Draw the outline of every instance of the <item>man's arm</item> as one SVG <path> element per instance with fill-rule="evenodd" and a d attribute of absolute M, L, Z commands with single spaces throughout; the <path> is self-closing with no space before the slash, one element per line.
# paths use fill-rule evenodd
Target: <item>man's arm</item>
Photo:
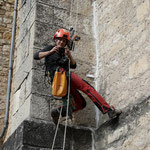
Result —
<path fill-rule="evenodd" d="M 67 55 L 70 60 L 70 67 L 74 69 L 76 68 L 76 62 L 71 54 L 69 49 L 67 47 L 65 50 L 65 54 Z"/>
<path fill-rule="evenodd" d="M 49 55 L 51 50 L 52 50 L 53 46 L 48 46 L 43 49 L 39 51 L 34 54 L 34 58 L 35 60 L 39 60 Z"/>
<path fill-rule="evenodd" d="M 41 50 L 38 52 L 34 54 L 34 59 L 37 60 L 41 59 L 45 57 L 54 53 L 55 52 L 57 52 L 58 54 L 59 48 L 58 46 L 52 47 L 54 46 L 49 46 L 47 47 L 42 50 Z"/>
<path fill-rule="evenodd" d="M 39 52 L 38 57 L 38 59 L 41 59 L 45 57 L 54 53 L 53 49 L 45 52 Z"/>

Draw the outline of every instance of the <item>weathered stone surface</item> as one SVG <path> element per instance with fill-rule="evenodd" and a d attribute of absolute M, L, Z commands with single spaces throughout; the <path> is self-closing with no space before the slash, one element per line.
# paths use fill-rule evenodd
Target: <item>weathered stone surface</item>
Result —
<path fill-rule="evenodd" d="M 68 10 L 72 11 L 71 10 L 71 5 L 72 1 L 68 0 L 54 0 L 53 5 L 56 7 L 62 8 Z"/>
<path fill-rule="evenodd" d="M 9 144 L 6 143 L 4 144 L 2 149 L 5 150 L 13 150 L 14 149 L 15 150 L 19 148 L 22 144 L 23 136 L 23 126 L 21 126 L 23 125 L 19 126 L 15 132 L 14 132 L 9 140 Z M 18 140 L 13 140 L 16 139 Z"/>
<path fill-rule="evenodd" d="M 35 33 L 34 46 L 36 47 L 43 48 L 49 44 L 52 44 L 53 43 L 52 39 L 55 33 L 58 28 L 59 27 L 54 26 L 56 27 L 54 27 L 51 25 L 43 23 L 36 21 L 35 24 Z"/>
<path fill-rule="evenodd" d="M 17 81 L 15 90 L 18 92 L 17 95 L 21 95 L 20 100 L 16 97 L 16 104 L 21 103 L 22 108 L 16 105 L 12 131 L 19 123 L 21 121 L 22 113 L 25 108 L 25 103 L 30 113 L 28 116 L 44 120 L 49 120 L 49 111 L 50 113 L 48 98 L 50 98 L 48 89 L 43 85 L 44 77 L 44 71 L 43 66 L 44 60 L 37 61 L 33 61 L 33 53 L 49 44 L 52 44 L 52 38 L 56 30 L 61 27 L 69 28 L 71 25 L 77 30 L 77 34 L 81 35 L 81 39 L 76 45 L 76 50 L 72 53 L 78 63 L 78 67 L 75 72 L 85 79 L 85 75 L 92 70 L 92 66 L 96 64 L 96 55 L 99 56 L 97 67 L 98 74 L 97 79 L 96 78 L 98 90 L 109 104 L 113 104 L 116 108 L 125 108 L 125 110 L 117 124 L 113 123 L 111 125 L 107 122 L 103 125 L 101 129 L 96 130 L 96 148 L 101 149 L 116 150 L 121 149 L 125 150 L 132 149 L 149 149 L 149 126 L 149 108 L 143 99 L 149 96 L 149 89 L 150 81 L 149 77 L 150 73 L 150 56 L 149 45 L 150 39 L 149 20 L 149 1 L 147 0 L 142 1 L 138 0 L 129 0 L 125 1 L 121 0 L 104 1 L 98 0 L 94 1 L 88 0 L 89 1 L 84 0 L 79 5 L 80 1 L 58 0 L 47 1 L 43 0 L 32 1 L 22 0 L 22 18 L 20 28 L 21 28 L 18 47 L 22 49 L 27 46 L 29 52 L 23 51 L 20 61 L 22 65 L 18 67 L 15 83 Z M 83 124 L 90 126 L 95 120 L 94 110 L 91 102 L 86 109 L 75 116 L 75 123 Z M 97 4 L 96 10 L 97 16 L 98 26 L 95 27 L 95 23 L 92 19 L 94 13 L 90 10 L 94 9 L 91 4 L 96 2 Z M 38 147 L 25 145 L 20 147 L 20 149 L 39 149 Z M 92 25 L 96 28 L 97 35 L 98 39 L 93 39 Z M 2 39 L 0 43 L 1 46 L 9 44 L 9 41 Z M 1 21 L 1 28 L 10 26 L 10 24 L 5 25 L 2 18 Z M 98 50 L 95 56 L 95 43 L 98 42 Z M 27 45 L 23 44 L 28 39 L 30 41 Z M 140 102 L 142 103 L 137 105 L 139 106 L 131 107 Z M 143 140 L 145 135 L 147 136 L 147 140 Z M 26 96 L 31 98 L 23 100 Z M 100 119 L 99 124 L 104 123 Z M 10 22 L 6 18 L 5 22 Z M 3 74 L 7 71 L 3 69 Z M 83 117 L 85 117 L 84 121 L 82 123 Z M 84 149 L 79 146 L 78 149 Z M 3 53 L 4 56 L 8 53 Z M 74 145 L 73 141 L 71 144 Z M 27 34 L 32 32 L 32 34 Z"/>
<path fill-rule="evenodd" d="M 11 39 L 12 22 L 13 18 L 12 18 L 14 2 L 13 0 L 12 1 L 11 3 L 8 1 L 1 0 L 0 3 L 0 133 L 1 133 L 4 123 L 4 116 L 6 104 L 5 105 L 6 101 L 7 85 L 8 72 L 9 60 L 10 43 Z M 3 139 L 0 139 L 0 148 L 3 140 Z"/>
<path fill-rule="evenodd" d="M 70 16 L 68 15 L 70 15 L 68 10 L 66 10 L 59 8 L 55 7 L 54 10 L 54 25 L 56 25 L 60 27 L 68 28 L 69 30 L 70 22 Z"/>
<path fill-rule="evenodd" d="M 36 11 L 40 13 L 37 13 L 36 16 L 36 20 L 40 20 L 38 21 L 45 23 L 52 25 L 53 23 L 54 8 L 52 6 L 44 5 L 40 3 L 37 3 L 36 7 Z"/>
<path fill-rule="evenodd" d="M 34 0 L 30 0 L 29 2 L 29 0 L 25 0 L 21 5 L 20 16 L 21 16 L 20 20 L 20 24 L 21 26 L 23 22 L 26 22 L 27 18 L 28 17 L 31 15 L 28 15 L 33 13 L 33 7 L 35 4 Z"/>
<path fill-rule="evenodd" d="M 41 96 L 42 95 L 38 96 L 35 96 L 37 95 L 33 94 L 31 100 L 31 111 L 30 109 L 31 113 L 31 117 L 33 118 L 37 118 L 38 119 L 50 121 L 51 118 L 50 113 L 51 109 L 50 111 L 50 103 L 51 99 L 47 97 Z"/>
<path fill-rule="evenodd" d="M 16 110 L 18 111 L 12 116 L 12 117 L 10 121 L 11 123 L 11 128 L 10 133 L 11 131 L 10 135 L 12 134 L 21 123 L 24 120 L 30 117 L 31 115 L 31 109 L 30 111 L 31 107 L 31 94 L 25 101 L 23 104 L 24 105 L 19 106 L 19 109 L 18 106 Z M 17 105 L 19 105 L 14 103 L 14 106 L 13 104 L 12 109 Z M 18 103 L 20 102 L 18 101 L 17 101 Z"/>
<path fill-rule="evenodd" d="M 79 13 L 86 16 L 92 16 L 93 11 L 92 8 L 92 1 L 90 0 L 80 0 L 76 1 L 71 1 L 71 5 L 70 8 L 71 14 L 72 12 L 75 13 Z"/>
<path fill-rule="evenodd" d="M 3 147 L 3 150 L 17 150 L 15 149 L 24 150 L 28 149 L 37 150 L 49 150 L 52 146 L 53 141 L 53 137 L 55 132 L 56 127 L 52 123 L 39 121 L 33 120 L 25 120 L 10 137 L 5 143 Z M 67 130 L 66 142 L 65 147 L 66 150 L 69 150 L 73 148 L 75 150 L 81 149 L 84 150 L 91 150 L 91 132 L 89 129 L 81 128 L 77 129 L 73 127 L 68 127 Z M 56 139 L 54 149 L 62 149 L 63 143 L 64 126 L 60 126 L 58 130 L 57 138 Z M 14 141 L 15 139 L 15 143 L 14 145 Z"/>
<path fill-rule="evenodd" d="M 27 58 L 29 54 L 29 47 L 30 37 L 30 33 L 28 32 L 24 39 L 20 44 L 17 49 L 17 58 L 16 71 L 17 71 Z"/>
<path fill-rule="evenodd" d="M 145 15 L 149 13 L 150 2 L 147 0 L 146 0 L 138 6 L 137 11 L 137 19 L 138 21 L 142 21 L 144 19 Z"/>
<path fill-rule="evenodd" d="M 53 5 L 54 4 L 54 0 L 46 1 L 48 0 L 37 0 L 37 2 L 39 2 L 43 3 L 47 5 Z"/>
<path fill-rule="evenodd" d="M 0 15 L 4 15 L 6 11 L 5 9 L 0 9 Z"/>
<path fill-rule="evenodd" d="M 141 58 L 136 62 L 129 67 L 129 77 L 132 78 L 139 76 L 138 75 L 143 73 L 148 69 L 149 65 L 148 58 L 146 54 L 145 56 L 144 56 Z"/>
<path fill-rule="evenodd" d="M 149 138 L 150 138 L 148 134 L 149 128 L 149 126 L 147 125 L 150 121 L 149 112 L 150 114 L 149 110 L 150 104 L 149 106 L 150 98 L 149 96 L 141 101 L 142 102 L 137 104 L 134 106 L 129 107 L 131 108 L 126 108 L 123 112 L 120 117 L 110 121 L 108 121 L 101 126 L 100 126 L 98 130 L 95 131 L 95 134 L 96 148 L 102 149 L 113 150 L 121 149 L 126 150 L 133 148 L 131 149 L 138 149 L 142 150 L 144 147 L 145 149 L 149 147 Z M 142 136 L 145 136 L 145 134 L 147 138 L 146 139 Z"/>
<path fill-rule="evenodd" d="M 45 71 L 33 70 L 32 83 L 33 84 L 32 88 L 32 92 L 34 93 L 38 93 L 40 95 L 46 95 L 50 94 L 49 87 L 48 83 L 44 83 L 47 82 L 45 75 Z"/>
<path fill-rule="evenodd" d="M 18 40 L 18 46 L 20 44 L 27 34 L 29 31 L 30 33 L 31 27 L 32 27 L 34 22 L 35 22 L 35 16 L 36 8 L 37 7 L 33 6 L 30 11 L 28 15 L 27 14 L 27 18 L 24 20 L 25 21 L 21 23 L 23 24 L 20 23 L 20 27 L 18 28 L 20 28 L 18 38 L 19 42 Z M 21 16 L 20 22 L 23 20 L 23 19 Z"/>
<path fill-rule="evenodd" d="M 106 100 L 111 104 L 119 108 L 127 107 L 131 103 L 136 103 L 137 99 L 143 96 L 148 96 L 147 90 L 148 82 L 149 82 L 147 76 L 149 68 L 149 52 L 147 52 L 148 43 L 147 42 L 149 38 L 149 28 L 146 23 L 143 22 L 147 20 L 148 14 L 149 1 L 124 1 L 120 0 L 118 1 L 114 0 L 108 4 L 107 2 L 103 2 L 99 0 L 95 1 L 97 5 L 96 9 L 98 22 L 97 31 L 98 32 L 99 52 L 100 52 L 98 69 L 100 73 L 97 81 L 99 84 L 101 90 L 102 88 Z M 142 84 L 146 81 L 145 85 Z"/>
<path fill-rule="evenodd" d="M 14 83 L 14 89 L 15 87 L 14 91 L 15 91 L 20 87 L 24 80 L 28 77 L 29 73 L 31 70 L 32 66 L 29 64 L 32 64 L 32 61 L 33 55 L 31 59 L 31 56 L 30 56 L 28 57 L 27 58 L 18 70 L 17 70 L 15 78 L 15 79 L 18 81 Z"/>

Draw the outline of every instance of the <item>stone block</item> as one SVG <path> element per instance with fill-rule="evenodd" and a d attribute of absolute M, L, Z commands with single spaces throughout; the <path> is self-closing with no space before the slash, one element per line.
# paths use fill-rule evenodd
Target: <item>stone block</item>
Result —
<path fill-rule="evenodd" d="M 54 0 L 53 4 L 55 7 L 62 8 L 68 10 L 70 10 L 71 9 L 71 5 L 72 1 L 68 0 Z"/>
<path fill-rule="evenodd" d="M 20 24 L 22 24 L 26 19 L 29 14 L 30 10 L 31 12 L 30 1 L 29 0 L 26 0 L 22 1 L 21 5 L 20 14 L 21 18 L 20 19 Z"/>
<path fill-rule="evenodd" d="M 29 73 L 29 75 L 27 77 L 25 84 L 25 100 L 31 93 L 33 84 L 32 86 L 32 79 L 33 71 L 32 69 Z"/>
<path fill-rule="evenodd" d="M 1 149 L 6 150 L 15 150 L 19 148 L 22 144 L 23 136 L 23 126 L 22 125 L 17 128 L 17 129 L 8 140 L 4 145 L 3 143 L 3 148 Z M 15 139 L 17 140 L 14 140 Z"/>
<path fill-rule="evenodd" d="M 55 7 L 54 10 L 54 25 L 57 26 L 66 28 L 70 28 L 68 27 L 71 26 L 70 17 L 71 17 L 68 10 L 66 10 L 59 8 Z"/>
<path fill-rule="evenodd" d="M 1 32 L 0 34 L 0 38 L 2 38 L 3 34 Z"/>
<path fill-rule="evenodd" d="M 121 79 L 121 76 L 120 71 L 116 70 L 112 72 L 110 76 L 110 79 L 109 84 L 115 83 Z"/>
<path fill-rule="evenodd" d="M 70 13 L 68 10 L 64 10 L 59 8 L 54 8 L 54 23 L 55 25 L 69 29 L 70 27 L 74 27 L 75 29 L 78 33 L 82 33 L 87 35 L 87 34 L 91 35 L 91 31 L 92 23 L 91 19 L 93 18 L 90 18 L 81 14 Z"/>
<path fill-rule="evenodd" d="M 143 74 L 149 67 L 148 57 L 149 56 L 145 55 L 143 57 L 138 60 L 130 66 L 129 67 L 129 78 L 132 78 L 130 79 L 137 77 L 138 77 L 139 74 Z"/>
<path fill-rule="evenodd" d="M 29 40 L 29 55 L 32 55 L 33 57 L 33 46 L 34 42 L 35 30 L 35 22 L 34 22 L 29 31 L 30 33 L 29 37 L 30 35 Z"/>
<path fill-rule="evenodd" d="M 96 52 L 94 42 L 92 38 L 88 36 L 81 33 L 82 32 L 77 32 L 77 33 L 81 38 L 81 40 L 77 42 L 75 42 L 75 48 L 73 52 L 72 53 L 75 59 L 77 60 L 81 60 L 83 64 L 84 63 L 86 66 L 86 62 L 89 66 L 88 62 L 89 63 L 94 64 L 96 63 L 94 57 L 94 53 Z M 89 61 L 90 59 L 90 63 Z M 78 62 L 77 63 L 78 65 Z"/>
<path fill-rule="evenodd" d="M 3 33 L 5 30 L 6 30 L 4 26 L 1 25 L 0 27 L 0 31 Z M 2 31 L 3 31 L 3 32 L 2 32 Z"/>
<path fill-rule="evenodd" d="M 10 51 L 10 45 L 4 45 L 3 47 L 3 51 Z"/>
<path fill-rule="evenodd" d="M 125 41 L 120 41 L 122 40 L 119 41 L 114 43 L 111 48 L 109 53 L 108 54 L 109 58 L 113 58 L 118 52 L 124 48 L 125 48 L 126 44 L 125 46 Z"/>
<path fill-rule="evenodd" d="M 19 89 L 14 95 L 13 108 L 13 109 L 12 115 L 16 115 L 14 114 L 19 110 L 19 106 L 20 96 L 21 89 Z"/>
<path fill-rule="evenodd" d="M 37 70 L 33 70 L 33 73 L 32 80 L 33 78 L 32 83 L 32 91 L 33 93 L 37 93 L 43 95 L 50 95 L 51 93 L 50 92 L 50 88 L 48 83 L 46 79 L 45 78 L 45 71 Z"/>
<path fill-rule="evenodd" d="M 19 90 L 20 90 L 19 103 L 19 107 L 21 107 L 23 105 L 25 101 L 27 96 L 26 97 L 26 93 L 27 87 L 26 89 L 27 79 L 25 79 L 22 84 Z M 28 77 L 29 77 L 29 76 L 28 75 Z"/>
<path fill-rule="evenodd" d="M 48 100 L 43 96 L 37 96 L 34 94 L 32 95 L 31 104 L 31 117 L 33 118 L 45 120 L 50 121 L 51 117 L 50 112 L 50 101 Z"/>
<path fill-rule="evenodd" d="M 50 1 L 44 0 L 38 0 L 36 1 L 44 4 L 47 5 L 54 5 L 54 1 L 56 0 L 48 0 Z"/>
<path fill-rule="evenodd" d="M 4 39 L 0 39 L 0 46 L 3 46 L 5 44 L 10 44 L 10 42 L 9 41 Z"/>
<path fill-rule="evenodd" d="M 46 23 L 52 25 L 53 22 L 54 8 L 51 6 L 44 5 L 40 3 L 37 3 L 36 8 L 36 14 L 37 12 L 36 16 L 36 20 L 40 20 L 40 22 Z"/>
<path fill-rule="evenodd" d="M 18 38 L 18 43 L 20 44 L 26 35 L 28 31 L 28 27 L 26 22 L 21 23 L 23 24 L 20 24 L 19 30 L 20 28 Z"/>
<path fill-rule="evenodd" d="M 3 33 L 3 39 L 8 40 L 12 39 L 11 38 L 11 32 L 6 31 L 6 32 Z"/>
<path fill-rule="evenodd" d="M 30 54 L 27 58 L 16 72 L 15 79 L 13 79 L 17 82 L 14 82 L 14 90 L 15 92 L 18 88 L 19 90 L 19 88 L 23 82 L 27 77 L 28 76 L 30 71 L 32 67 L 33 55 L 31 56 Z"/>
<path fill-rule="evenodd" d="M 36 5 L 37 0 L 30 0 L 30 8 L 32 9 L 33 6 Z"/>
<path fill-rule="evenodd" d="M 85 16 L 92 16 L 93 11 L 92 8 L 92 4 L 91 0 L 80 0 L 82 1 L 79 0 L 77 1 L 71 1 L 70 10 L 72 12 L 78 14 L 79 13 Z"/>
<path fill-rule="evenodd" d="M 149 0 L 144 0 L 146 1 L 142 1 L 144 2 L 140 4 L 142 5 L 138 6 L 138 7 L 136 11 L 137 11 L 137 19 L 138 21 L 142 21 L 144 19 L 145 15 L 149 13 L 149 10 L 150 4 Z"/>
<path fill-rule="evenodd" d="M 5 9 L 0 9 L 0 15 L 4 15 L 6 11 Z"/>
<path fill-rule="evenodd" d="M 34 6 L 32 7 L 30 12 L 27 17 L 26 22 L 27 22 L 27 26 L 28 30 L 30 30 L 32 26 L 35 21 L 37 13 L 36 15 L 36 5 L 32 5 Z"/>
<path fill-rule="evenodd" d="M 44 66 L 45 62 L 45 59 L 40 59 L 42 60 L 33 60 L 33 68 L 36 70 L 45 71 L 45 64 Z M 40 50 L 40 48 L 33 48 L 33 52 L 34 54 Z"/>
<path fill-rule="evenodd" d="M 30 33 L 28 32 L 24 38 L 24 39 L 20 44 L 17 49 L 17 60 L 16 69 L 17 71 L 22 64 L 27 58 L 29 54 L 29 47 L 30 37 Z"/>
<path fill-rule="evenodd" d="M 15 149 L 22 150 L 50 150 L 52 146 L 54 135 L 56 128 L 52 123 L 44 121 L 35 120 L 31 119 L 33 120 L 26 120 L 23 122 L 21 124 L 16 130 L 9 138 L 5 143 L 3 147 L 3 150 L 17 150 Z M 67 127 L 67 131 L 65 147 L 66 150 L 72 150 L 70 149 L 79 150 L 77 149 L 84 150 L 91 150 L 92 148 L 92 137 L 91 132 L 89 129 L 83 128 Z M 64 130 L 64 126 L 60 126 L 58 130 L 58 131 L 54 147 L 55 150 L 59 150 L 62 149 L 63 145 Z"/>
<path fill-rule="evenodd" d="M 36 47 L 43 48 L 49 44 L 52 44 L 53 42 L 52 38 L 53 38 L 54 35 L 58 28 L 59 27 L 54 26 L 56 27 L 54 27 L 51 25 L 43 23 L 36 21 L 35 23 L 35 27 L 34 42 L 34 46 Z"/>
<path fill-rule="evenodd" d="M 7 24 L 8 24 L 12 23 L 12 18 L 3 18 L 3 22 Z"/>
<path fill-rule="evenodd" d="M 16 129 L 23 121 L 31 116 L 30 113 L 31 115 L 31 95 L 27 98 L 29 99 L 26 99 L 25 103 L 20 107 L 19 108 L 17 112 L 17 113 L 14 114 L 11 119 L 11 124 L 12 122 L 11 127 L 11 135 Z"/>
<path fill-rule="evenodd" d="M 128 132 L 128 127 L 126 124 L 125 126 L 120 128 L 121 129 L 118 129 L 111 134 L 107 136 L 109 137 L 107 137 L 108 139 L 107 140 L 108 144 L 110 144 L 114 142 L 115 141 L 119 140 L 121 136 L 125 136 Z"/>
<path fill-rule="evenodd" d="M 26 19 L 22 24 L 20 24 L 19 36 L 18 40 L 17 44 L 18 42 L 18 46 L 20 44 L 27 34 L 31 29 L 31 26 L 32 28 L 34 21 L 35 23 L 35 17 L 36 7 L 34 6 L 31 10 Z"/>

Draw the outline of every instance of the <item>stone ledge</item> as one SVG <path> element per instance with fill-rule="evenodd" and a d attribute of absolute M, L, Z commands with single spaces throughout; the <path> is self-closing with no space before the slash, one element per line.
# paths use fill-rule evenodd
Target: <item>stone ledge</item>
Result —
<path fill-rule="evenodd" d="M 55 134 L 55 125 L 49 122 L 42 121 L 36 120 L 26 120 L 22 122 L 22 123 L 16 130 L 9 138 L 4 144 L 2 150 L 24 150 L 29 149 L 40 150 L 44 149 L 50 150 L 51 146 L 52 147 L 54 132 Z M 73 146 L 73 148 L 74 150 L 78 150 L 80 149 L 85 150 L 89 149 L 90 150 L 92 145 L 92 135 L 91 130 L 84 128 L 86 129 L 81 128 L 69 127 L 67 129 L 66 146 L 65 150 L 71 150 Z M 60 125 L 57 136 L 54 149 L 62 149 L 63 138 L 64 132 L 64 126 L 62 125 Z"/>
<path fill-rule="evenodd" d="M 123 110 L 123 112 L 120 116 L 120 117 L 113 120 L 110 120 L 101 125 L 96 131 L 95 129 L 95 147 L 98 148 L 100 149 L 98 150 L 106 150 L 110 149 L 114 150 L 115 148 L 124 150 L 126 146 L 126 143 L 131 142 L 131 139 L 136 139 L 136 137 L 140 132 L 141 131 L 136 128 L 142 128 L 144 121 L 143 123 L 144 120 L 146 125 L 148 122 L 146 116 L 148 116 L 150 112 L 150 96 L 146 97 L 148 98 L 141 98 L 139 103 L 129 107 Z M 149 127 L 145 128 L 145 131 L 150 130 L 147 128 Z"/>

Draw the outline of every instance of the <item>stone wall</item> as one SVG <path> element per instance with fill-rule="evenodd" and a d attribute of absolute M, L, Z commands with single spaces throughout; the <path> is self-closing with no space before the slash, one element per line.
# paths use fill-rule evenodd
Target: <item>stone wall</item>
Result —
<path fill-rule="evenodd" d="M 5 111 L 6 95 L 7 91 L 7 81 L 8 77 L 9 61 L 9 55 L 11 39 L 12 24 L 13 18 L 13 14 L 14 0 L 1 0 L 0 3 L 0 133 L 3 126 L 4 117 Z"/>
<path fill-rule="evenodd" d="M 23 1 L 19 1 L 18 20 L 17 27 L 16 47 L 14 59 L 14 73 L 12 87 L 12 92 L 10 112 L 9 126 L 5 140 L 16 130 L 23 120 L 34 118 L 41 120 L 47 121 L 47 122 L 51 121 L 50 112 L 53 106 L 58 106 L 57 101 L 55 102 L 51 95 L 49 86 L 45 80 L 44 60 L 37 61 L 33 60 L 33 54 L 37 51 L 43 48 L 49 44 L 54 44 L 52 38 L 54 34 L 58 28 L 65 28 L 69 29 L 71 25 L 77 30 L 76 34 L 79 34 L 81 36 L 81 40 L 76 44 L 76 48 L 73 54 L 78 63 L 78 67 L 76 72 L 83 77 L 86 78 L 86 74 L 88 74 L 93 69 L 91 69 L 94 64 L 94 58 L 92 41 L 91 30 L 91 18 L 92 20 L 91 11 L 91 1 L 87 1 L 87 7 L 83 9 L 83 2 L 81 6 L 75 1 L 63 1 L 65 0 L 59 1 L 32 0 L 27 0 Z M 95 111 L 92 103 L 89 101 L 86 109 L 74 115 L 74 120 L 73 125 L 95 126 Z M 88 79 L 91 84 L 92 80 Z M 85 118 L 85 114 L 87 116 L 88 113 L 88 117 Z M 90 49 L 87 51 L 87 47 Z M 91 123 L 88 121 L 91 120 Z M 91 60 L 90 62 L 87 60 Z M 81 117 L 81 113 L 83 114 Z"/>
<path fill-rule="evenodd" d="M 100 129 L 99 135 L 97 139 L 97 144 L 96 148 L 112 150 L 116 150 L 120 149 L 123 150 L 134 149 L 145 150 L 149 149 L 149 142 L 148 142 L 150 138 L 148 134 L 149 132 L 148 124 L 150 123 L 149 108 L 149 99 L 150 93 L 149 89 L 150 81 L 150 48 L 149 44 L 150 36 L 150 1 L 148 0 L 125 0 L 127 1 L 119 0 L 106 1 L 102 0 L 98 0 L 93 3 L 96 5 L 98 24 L 97 29 L 98 33 L 99 57 L 99 77 L 97 82 L 101 83 L 99 87 L 103 94 L 106 100 L 117 108 L 122 109 L 123 113 L 120 117 L 119 123 L 111 128 L 111 123 L 109 124 L 100 126 L 99 131 Z M 99 120 L 99 124 L 101 124 L 101 120 Z M 141 136 L 145 135 L 145 139 Z M 98 138 L 103 137 L 103 140 Z M 101 144 L 101 148 L 99 147 Z"/>
<path fill-rule="evenodd" d="M 11 106 L 10 113 L 9 126 L 5 140 L 7 140 L 24 120 L 40 120 L 47 123 L 51 122 L 50 112 L 53 107 L 58 105 L 50 94 L 50 88 L 45 85 L 44 70 L 44 60 L 36 61 L 32 59 L 35 52 L 49 44 L 53 44 L 52 38 L 57 29 L 62 27 L 68 29 L 72 25 L 76 30 L 77 34 L 81 36 L 81 40 L 76 45 L 76 49 L 72 53 L 74 57 L 78 62 L 78 66 L 75 72 L 94 85 L 93 79 L 87 78 L 87 74 L 94 75 L 96 70 L 96 86 L 98 90 L 106 100 L 117 108 L 121 108 L 123 112 L 119 119 L 108 121 L 107 115 L 101 116 L 98 112 L 95 119 L 95 109 L 92 103 L 86 96 L 87 104 L 86 109 L 74 114 L 74 120 L 72 125 L 95 127 L 95 123 L 99 125 L 95 132 L 94 136 L 95 144 L 95 149 L 112 150 L 124 149 L 125 150 L 132 149 L 149 150 L 149 127 L 147 127 L 149 123 L 149 109 L 150 61 L 149 39 L 150 7 L 149 0 L 129 0 L 125 1 L 121 0 L 114 0 L 110 1 L 102 0 L 82 0 L 82 2 L 75 0 L 54 0 L 50 1 L 46 0 L 21 0 L 18 15 L 18 35 L 16 41 L 16 47 L 14 65 L 14 74 L 12 88 Z M 144 135 L 147 135 L 146 140 L 142 140 Z"/>
<path fill-rule="evenodd" d="M 150 95 L 148 87 L 150 83 L 150 79 L 148 78 L 150 69 L 150 62 L 149 37 L 149 17 L 150 13 L 149 12 L 150 8 L 149 0 L 140 1 L 140 0 L 136 1 L 132 0 L 133 1 L 121 1 L 123 0 L 117 1 L 113 0 L 112 2 L 99 0 L 97 3 L 99 9 L 98 14 L 99 22 L 98 26 L 99 36 L 99 42 L 100 50 L 101 54 L 99 58 L 102 68 L 100 68 L 101 72 L 101 85 L 102 89 L 105 89 L 105 96 L 111 103 L 119 108 L 123 108 L 129 105 L 137 103 L 137 100 L 141 98 L 146 97 Z"/>
<path fill-rule="evenodd" d="M 23 121 L 19 127 L 17 129 L 8 139 L 3 146 L 3 150 L 50 150 L 52 149 L 52 145 L 54 146 L 53 148 L 54 149 L 61 150 L 63 149 L 64 135 L 64 126 L 59 126 L 59 127 L 56 140 L 54 145 L 53 145 L 53 139 L 55 132 L 55 125 L 49 122 L 48 122 L 37 120 L 33 119 L 35 120 L 27 120 Z M 65 146 L 65 150 L 72 150 L 70 149 L 76 150 L 80 149 L 85 150 L 91 150 L 92 144 L 92 137 L 91 130 L 87 129 L 89 128 L 84 128 L 68 127 L 67 130 Z"/>

